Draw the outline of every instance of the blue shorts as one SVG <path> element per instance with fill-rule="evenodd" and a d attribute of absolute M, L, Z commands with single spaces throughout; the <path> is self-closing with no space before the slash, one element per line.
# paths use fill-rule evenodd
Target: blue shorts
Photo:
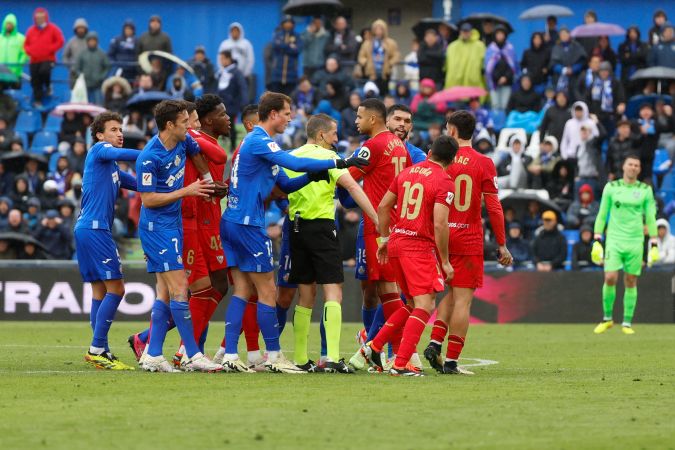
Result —
<path fill-rule="evenodd" d="M 261 273 L 272 272 L 274 268 L 273 265 L 272 242 L 266 234 L 264 228 L 254 226 L 238 224 L 225 220 L 221 220 L 221 239 L 228 267 L 235 267 L 243 272 L 254 272 Z"/>
<path fill-rule="evenodd" d="M 83 281 L 88 282 L 107 280 L 123 279 L 121 259 L 110 230 L 97 229 L 99 230 L 78 228 L 74 232 L 79 270 Z"/>
<path fill-rule="evenodd" d="M 183 229 L 166 229 L 155 231 L 149 231 L 139 226 L 139 235 L 147 264 L 147 271 L 150 273 L 159 273 L 184 269 L 182 257 L 183 245 Z"/>
<path fill-rule="evenodd" d="M 279 263 L 279 268 L 277 274 L 277 286 L 285 288 L 297 288 L 297 284 L 289 283 L 288 280 L 290 275 L 291 269 L 290 244 L 291 221 L 287 215 L 284 219 L 284 223 L 282 229 L 282 238 Z"/>
<path fill-rule="evenodd" d="M 368 280 L 368 272 L 366 262 L 366 251 L 365 242 L 363 234 L 363 219 L 361 221 L 357 235 L 356 244 L 356 259 L 355 274 L 355 278 L 359 280 L 366 281 Z"/>

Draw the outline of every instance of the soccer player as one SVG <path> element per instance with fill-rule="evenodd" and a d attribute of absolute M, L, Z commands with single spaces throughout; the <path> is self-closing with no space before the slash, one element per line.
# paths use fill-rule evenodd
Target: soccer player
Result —
<path fill-rule="evenodd" d="M 166 100 L 156 106 L 154 112 L 159 134 L 153 137 L 144 148 L 136 163 L 138 190 L 141 194 L 142 204 L 139 225 L 139 235 L 148 266 L 148 272 L 157 274 L 157 298 L 152 308 L 150 341 L 145 355 L 141 360 L 141 368 L 148 371 L 175 372 L 161 353 L 168 326 L 168 321 L 172 318 L 184 343 L 188 359 L 183 367 L 186 371 L 221 372 L 222 367 L 210 361 L 200 350 L 194 336 L 194 330 L 188 305 L 188 282 L 183 267 L 182 251 L 183 239 L 181 212 L 181 198 L 194 196 L 206 199 L 215 192 L 209 179 L 198 180 L 183 188 L 186 156 L 199 154 L 200 147 L 188 133 L 189 118 L 184 101 Z M 203 164 L 203 160 L 194 160 L 201 174 L 208 174 L 208 167 Z"/>
<path fill-rule="evenodd" d="M 595 263 L 602 263 L 603 257 L 601 242 L 603 233 L 605 233 L 604 262 L 604 282 L 602 290 L 604 319 L 593 329 L 596 334 L 603 333 L 613 326 L 613 309 L 616 296 L 616 286 L 619 270 L 624 270 L 624 310 L 622 328 L 624 334 L 630 335 L 635 333 L 632 327 L 632 321 L 637 301 L 637 280 L 641 273 L 644 253 L 644 226 L 646 222 L 650 247 L 648 258 L 649 265 L 658 259 L 656 216 L 656 208 L 652 188 L 648 185 L 637 180 L 641 169 L 640 157 L 636 155 L 628 155 L 623 162 L 623 179 L 608 182 L 603 191 L 599 212 L 596 218 L 594 229 L 596 241 L 593 246 L 592 255 Z"/>
<path fill-rule="evenodd" d="M 389 261 L 396 274 L 396 280 L 407 299 L 413 303 L 414 308 L 406 320 L 399 349 L 390 372 L 391 375 L 408 376 L 422 376 L 421 372 L 408 367 L 409 360 L 414 352 L 435 305 L 436 293 L 445 291 L 444 281 L 450 281 L 453 276 L 453 269 L 449 261 L 447 220 L 450 206 L 453 202 L 454 184 L 445 169 L 452 163 L 458 148 L 457 142 L 452 137 L 440 136 L 432 145 L 428 160 L 405 170 L 396 177 L 378 208 L 381 236 L 378 251 L 378 261 Z M 379 350 L 366 345 L 366 356 L 378 367 L 383 367 Z M 390 224 L 390 216 L 393 211 L 397 217 L 396 223 Z M 391 224 L 391 242 L 389 237 Z"/>
<path fill-rule="evenodd" d="M 84 167 L 81 209 L 74 231 L 79 269 L 84 282 L 90 282 L 92 287 L 92 301 L 90 319 L 93 335 L 93 339 L 84 359 L 98 369 L 125 370 L 133 370 L 133 368 L 121 362 L 110 351 L 108 344 L 108 333 L 114 319 L 115 314 L 124 295 L 124 287 L 121 260 L 111 232 L 114 216 L 115 204 L 121 187 L 136 191 L 136 178 L 119 170 L 116 160 L 135 162 L 141 152 L 123 148 L 122 118 L 118 113 L 104 112 L 96 117 L 91 126 L 91 133 L 94 144 L 87 154 Z"/>
<path fill-rule="evenodd" d="M 308 358 L 308 340 L 312 309 L 315 302 L 316 284 L 322 285 L 325 301 L 322 321 L 325 329 L 327 357 L 322 371 L 334 373 L 354 373 L 340 357 L 340 338 L 342 319 L 342 285 L 344 278 L 340 245 L 335 222 L 335 187 L 337 183 L 347 190 L 369 218 L 377 225 L 377 214 L 362 189 L 345 169 L 333 169 L 329 171 L 330 181 L 326 183 L 313 183 L 289 194 L 289 216 L 292 220 L 290 238 L 291 271 L 289 281 L 299 285 L 299 300 L 295 310 L 293 326 L 295 339 L 294 356 L 296 366 L 308 372 L 317 372 L 316 364 Z M 307 144 L 291 152 L 293 156 L 323 159 L 338 159 L 333 149 L 338 140 L 337 133 L 337 121 L 324 114 L 311 116 L 307 123 Z M 288 170 L 289 178 L 301 175 Z"/>
<path fill-rule="evenodd" d="M 268 356 L 265 366 L 268 371 L 287 373 L 304 373 L 284 357 L 280 350 L 277 318 L 275 305 L 276 289 L 273 276 L 272 244 L 264 229 L 264 203 L 276 183 L 286 193 L 291 193 L 312 181 L 319 181 L 328 179 L 327 169 L 353 167 L 365 167 L 368 161 L 361 158 L 351 158 L 347 160 L 321 160 L 295 157 L 284 151 L 271 138 L 278 133 L 282 133 L 291 119 L 291 99 L 283 94 L 268 92 L 261 97 L 258 110 L 260 123 L 244 140 L 232 165 L 227 209 L 221 219 L 221 235 L 227 261 L 234 283 L 234 293 L 226 312 L 226 352 L 223 363 L 227 371 L 248 372 L 252 371 L 239 360 L 237 348 L 242 319 L 248 299 L 253 292 L 249 284 L 253 284 L 258 295 L 257 320 L 267 347 Z M 289 180 L 282 167 L 301 172 L 319 172 L 312 175 L 305 175 Z"/>
<path fill-rule="evenodd" d="M 465 342 L 470 318 L 470 308 L 475 290 L 483 285 L 483 231 L 481 218 L 482 200 L 485 204 L 498 246 L 498 262 L 505 266 L 512 264 L 512 257 L 505 245 L 505 231 L 503 213 L 499 199 L 495 166 L 490 158 L 479 153 L 470 146 L 475 127 L 475 118 L 469 111 L 456 111 L 449 118 L 447 124 L 447 134 L 457 140 L 459 147 L 453 163 L 446 170 L 455 183 L 455 196 L 449 217 L 450 239 L 450 260 L 455 272 L 451 283 L 451 288 L 438 305 L 437 317 L 432 330 L 431 341 L 424 353 L 431 366 L 441 373 L 448 374 L 471 373 L 456 365 Z M 445 363 L 440 356 L 442 343 L 448 330 L 448 324 L 450 332 Z"/>

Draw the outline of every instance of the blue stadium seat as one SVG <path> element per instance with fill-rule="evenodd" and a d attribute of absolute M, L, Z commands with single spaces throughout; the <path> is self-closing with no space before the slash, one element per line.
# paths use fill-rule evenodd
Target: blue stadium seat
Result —
<path fill-rule="evenodd" d="M 31 111 L 22 111 L 19 113 L 15 127 L 15 131 L 30 134 L 34 133 L 41 129 L 41 117 L 39 113 L 35 111 L 29 110 Z"/>
<path fill-rule="evenodd" d="M 61 129 L 61 125 L 63 120 L 63 116 L 58 116 L 51 114 L 49 114 L 44 125 L 43 130 L 52 132 L 59 133 Z"/>
<path fill-rule="evenodd" d="M 671 230 L 675 230 L 675 214 L 674 214 L 670 216 L 669 221 L 671 231 L 671 235 L 673 231 Z"/>
<path fill-rule="evenodd" d="M 566 270 L 571 270 L 571 263 L 572 249 L 574 244 L 578 242 L 580 238 L 580 234 L 579 230 L 570 230 L 566 229 L 562 231 L 565 237 L 567 242 L 567 255 L 565 267 Z"/>
<path fill-rule="evenodd" d="M 506 121 L 506 115 L 505 111 L 498 110 L 494 110 L 489 113 L 493 121 L 495 131 L 499 132 L 502 128 L 504 128 Z"/>
<path fill-rule="evenodd" d="M 670 170 L 672 166 L 672 162 L 669 154 L 667 150 L 663 149 L 656 149 L 655 152 L 653 164 L 653 173 L 656 175 L 662 175 L 666 173 Z"/>
<path fill-rule="evenodd" d="M 56 149 L 58 142 L 58 136 L 56 133 L 49 131 L 44 131 L 44 130 L 36 133 L 33 138 L 30 149 L 31 152 L 40 153 L 49 153 Z"/>
<path fill-rule="evenodd" d="M 50 156 L 48 163 L 48 173 L 52 173 L 56 172 L 58 159 L 62 156 L 64 155 L 58 151 L 54 151 Z"/>
<path fill-rule="evenodd" d="M 15 131 L 15 134 L 21 139 L 24 150 L 28 151 L 28 137 L 27 133 L 18 131 Z"/>

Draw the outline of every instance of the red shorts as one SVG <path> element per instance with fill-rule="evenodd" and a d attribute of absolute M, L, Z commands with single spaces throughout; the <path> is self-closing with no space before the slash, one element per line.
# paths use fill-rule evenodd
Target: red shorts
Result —
<path fill-rule="evenodd" d="M 213 272 L 227 268 L 227 264 L 222 245 L 219 227 L 199 227 L 199 237 L 202 250 L 209 272 Z"/>
<path fill-rule="evenodd" d="M 450 283 L 452 287 L 476 289 L 482 287 L 483 283 L 484 261 L 482 255 L 450 255 L 450 263 L 454 270 L 454 276 Z"/>
<path fill-rule="evenodd" d="M 431 253 L 420 253 L 417 255 L 410 254 L 398 257 L 389 257 L 389 263 L 395 273 L 397 282 L 406 299 L 411 299 L 416 296 L 441 292 L 445 291 L 444 278 L 442 274 L 435 255 Z"/>
<path fill-rule="evenodd" d="M 378 235 L 373 234 L 364 235 L 366 262 L 368 277 L 368 281 L 379 281 L 396 282 L 396 276 L 389 262 L 386 264 L 381 264 L 378 262 L 377 255 L 378 245 L 376 241 Z"/>
<path fill-rule="evenodd" d="M 219 229 L 203 228 L 198 229 L 184 228 L 183 245 L 183 258 L 184 268 L 188 277 L 188 283 L 191 284 L 197 280 L 209 276 L 209 273 L 228 268 L 227 267 L 220 240 Z"/>

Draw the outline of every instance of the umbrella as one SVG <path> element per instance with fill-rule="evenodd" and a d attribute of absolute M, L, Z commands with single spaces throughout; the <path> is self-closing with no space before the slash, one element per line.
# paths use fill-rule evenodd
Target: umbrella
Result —
<path fill-rule="evenodd" d="M 595 23 L 580 25 L 574 28 L 571 32 L 571 36 L 576 38 L 579 37 L 590 37 L 624 35 L 626 34 L 626 30 L 619 25 L 600 22 Z"/>
<path fill-rule="evenodd" d="M 64 103 L 57 106 L 52 112 L 53 115 L 59 116 L 63 116 L 65 113 L 70 112 L 88 114 L 94 117 L 108 110 L 100 106 L 94 104 L 88 103 Z"/>
<path fill-rule="evenodd" d="M 150 111 L 155 105 L 164 100 L 173 98 L 168 93 L 161 91 L 146 91 L 144 92 L 138 93 L 131 97 L 127 102 L 127 106 L 128 108 L 144 112 Z"/>
<path fill-rule="evenodd" d="M 440 25 L 443 24 L 449 27 L 452 31 L 451 36 L 456 36 L 458 31 L 456 26 L 450 22 L 442 18 L 422 18 L 417 24 L 412 27 L 412 30 L 419 39 L 423 39 L 425 32 L 429 29 L 433 29 L 438 31 Z"/>
<path fill-rule="evenodd" d="M 289 0 L 287 4 L 283 6 L 283 13 L 285 14 L 297 16 L 321 16 L 333 14 L 343 8 L 342 3 L 338 0 Z"/>
<path fill-rule="evenodd" d="M 631 76 L 630 80 L 647 79 L 654 79 L 658 80 L 657 92 L 660 94 L 661 92 L 661 80 L 668 80 L 675 79 L 675 69 L 663 66 L 656 66 L 638 70 Z"/>
<path fill-rule="evenodd" d="M 38 162 L 38 166 L 44 170 L 48 169 L 48 161 L 44 156 L 34 153 L 23 151 L 18 152 L 12 152 L 6 153 L 0 157 L 0 162 L 2 162 L 7 172 L 14 172 L 18 173 L 22 172 L 27 161 L 34 160 Z"/>
<path fill-rule="evenodd" d="M 453 102 L 468 98 L 481 97 L 487 95 L 487 91 L 481 87 L 456 86 L 437 92 L 430 97 L 429 102 L 437 104 L 438 103 L 444 103 Z"/>
<path fill-rule="evenodd" d="M 7 241 L 13 244 L 21 244 L 23 245 L 28 244 L 32 244 L 44 250 L 45 250 L 44 245 L 33 237 L 29 235 L 15 232 L 0 232 L 0 241 Z"/>
<path fill-rule="evenodd" d="M 459 23 L 460 27 L 464 23 L 468 22 L 475 28 L 477 28 L 482 34 L 482 23 L 486 21 L 491 21 L 497 24 L 502 24 L 506 29 L 508 33 L 512 33 L 513 29 L 511 25 L 508 20 L 500 16 L 494 14 L 488 13 L 476 13 L 468 16 L 462 19 Z"/>
<path fill-rule="evenodd" d="M 122 95 L 128 96 L 132 93 L 132 88 L 129 82 L 124 78 L 120 76 L 114 76 L 105 80 L 102 85 L 101 90 L 104 93 L 115 84 L 120 85 L 122 89 Z"/>
<path fill-rule="evenodd" d="M 139 142 L 146 140 L 147 142 L 148 138 L 144 134 L 138 131 L 125 131 L 123 134 L 125 148 L 137 148 Z"/>
<path fill-rule="evenodd" d="M 186 62 L 180 58 L 170 53 L 162 51 L 156 50 L 154 51 L 148 51 L 144 52 L 139 55 L 138 60 L 139 64 L 144 72 L 149 73 L 152 71 L 152 67 L 150 61 L 151 58 L 156 57 L 164 59 L 176 64 L 194 75 L 194 69 Z"/>
<path fill-rule="evenodd" d="M 544 19 L 550 16 L 563 17 L 572 16 L 573 12 L 570 8 L 563 6 L 551 4 L 543 4 L 528 9 L 522 12 L 519 17 L 520 20 L 525 20 Z"/>
<path fill-rule="evenodd" d="M 650 106 L 655 107 L 656 102 L 662 101 L 666 104 L 672 104 L 672 99 L 669 95 L 650 94 L 648 95 L 638 95 L 631 97 L 628 101 L 626 105 L 625 114 L 628 118 L 632 119 L 636 119 L 639 114 L 639 110 L 641 106 L 646 103 L 652 105 Z"/>
<path fill-rule="evenodd" d="M 0 64 L 0 82 L 9 83 L 16 83 L 19 79 L 16 74 L 11 71 L 5 64 Z"/>
<path fill-rule="evenodd" d="M 510 207 L 515 210 L 517 217 L 521 217 L 527 210 L 529 202 L 534 201 L 538 203 L 540 211 L 552 210 L 557 214 L 559 223 L 563 214 L 560 209 L 554 202 L 531 191 L 527 192 L 511 190 L 501 190 L 499 195 L 503 208 L 505 209 Z"/>

